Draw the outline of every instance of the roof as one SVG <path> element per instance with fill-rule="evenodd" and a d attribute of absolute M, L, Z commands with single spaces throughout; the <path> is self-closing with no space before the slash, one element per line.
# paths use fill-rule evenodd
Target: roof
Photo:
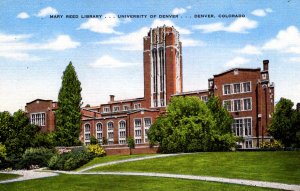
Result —
<path fill-rule="evenodd" d="M 111 101 L 107 103 L 103 104 L 100 105 L 107 105 L 117 103 L 131 102 L 136 101 L 140 101 L 144 100 L 143 96 L 142 98 L 137 98 L 127 99 L 121 100 Z"/>
<path fill-rule="evenodd" d="M 171 95 L 173 96 L 188 95 L 191 94 L 198 94 L 208 92 L 208 90 L 206 89 L 204 90 L 197 90 L 184 92 L 176 94 Z"/>
<path fill-rule="evenodd" d="M 37 98 L 39 99 L 36 99 L 30 102 L 26 103 L 27 104 L 25 105 L 30 104 L 36 101 L 40 101 L 49 102 L 50 101 L 54 103 L 58 103 L 57 102 L 53 102 L 53 100 L 49 100 L 41 99 Z"/>
<path fill-rule="evenodd" d="M 217 77 L 227 73 L 231 72 L 235 70 L 244 71 L 259 71 L 262 69 L 260 68 L 233 68 L 228 70 L 227 70 L 218 74 L 212 75 L 215 77 Z"/>

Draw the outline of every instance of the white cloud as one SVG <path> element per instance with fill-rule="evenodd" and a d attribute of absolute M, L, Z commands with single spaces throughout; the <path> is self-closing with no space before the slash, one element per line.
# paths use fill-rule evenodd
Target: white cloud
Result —
<path fill-rule="evenodd" d="M 241 57 L 236 57 L 232 59 L 225 63 L 225 67 L 238 67 L 245 64 L 249 62 L 251 60 Z"/>
<path fill-rule="evenodd" d="M 196 25 L 192 27 L 195 29 L 202 30 L 203 33 L 208 33 L 220 31 L 223 31 L 225 28 L 224 24 L 220 22 L 216 23 L 215 23 L 200 25 Z"/>
<path fill-rule="evenodd" d="M 48 42 L 48 43 L 41 46 L 43 49 L 54 50 L 64 50 L 69 49 L 76 48 L 81 45 L 79 44 L 81 43 L 72 40 L 69 35 L 59 35 L 55 40 Z"/>
<path fill-rule="evenodd" d="M 176 8 L 178 7 L 174 8 L 172 11 L 172 14 L 177 15 L 178 15 L 182 14 L 186 12 L 186 9 L 182 8 Z"/>
<path fill-rule="evenodd" d="M 42 49 L 53 50 L 63 50 L 71 48 L 75 48 L 81 44 L 79 42 L 75 42 L 67 35 L 61 35 L 52 41 L 50 41 L 47 43 L 32 43 L 26 42 L 33 36 L 26 34 L 19 35 L 9 34 L 0 34 L 0 57 L 8 59 L 11 59 L 19 61 L 35 61 L 40 60 L 40 58 L 36 56 L 35 56 L 30 52 L 33 51 Z"/>
<path fill-rule="evenodd" d="M 47 8 L 41 9 L 37 15 L 39 17 L 45 17 L 49 15 L 54 15 L 58 14 L 58 12 L 55 8 L 49 7 L 45 7 Z"/>
<path fill-rule="evenodd" d="M 143 27 L 137 31 L 127 34 L 115 37 L 113 37 L 105 41 L 102 41 L 98 43 L 101 44 L 105 44 L 122 45 L 117 49 L 133 51 L 139 50 L 143 50 L 143 37 L 148 33 L 149 29 L 148 27 Z"/>
<path fill-rule="evenodd" d="M 257 25 L 258 25 L 256 21 L 248 19 L 249 18 L 239 18 L 237 19 L 227 27 L 226 26 L 225 31 L 230 32 L 242 33 L 246 33 L 248 29 L 252 29 L 257 27 Z"/>
<path fill-rule="evenodd" d="M 138 51 L 143 50 L 143 37 L 146 36 L 149 31 L 149 27 L 143 27 L 139 29 L 138 30 L 131 33 L 125 34 L 118 36 L 110 38 L 110 39 L 98 42 L 98 44 L 106 44 L 119 45 L 116 49 L 131 51 Z M 154 28 L 158 26 L 164 26 L 162 25 L 170 26 L 174 26 L 180 33 L 181 34 L 190 34 L 191 32 L 187 29 L 176 26 L 172 21 L 168 20 L 165 20 L 155 19 L 151 25 L 151 28 Z M 186 38 L 181 38 L 182 42 L 183 43 L 185 47 L 192 46 L 201 46 L 205 44 L 201 41 L 199 41 L 189 38 L 184 37 Z"/>
<path fill-rule="evenodd" d="M 259 17 L 263 17 L 267 15 L 267 13 L 270 13 L 274 11 L 270 8 L 265 8 L 267 9 L 257 9 L 252 11 L 251 14 Z"/>
<path fill-rule="evenodd" d="M 136 65 L 139 63 L 130 63 L 122 62 L 108 55 L 103 55 L 103 56 L 99 58 L 89 65 L 94 68 L 115 68 L 126 67 Z"/>
<path fill-rule="evenodd" d="M 256 28 L 258 25 L 258 23 L 256 21 L 248 19 L 249 18 L 239 18 L 237 19 L 228 25 L 226 26 L 221 22 L 208 24 L 202 25 L 196 25 L 192 27 L 195 29 L 201 30 L 204 33 L 208 33 L 220 31 L 223 31 L 235 33 L 248 33 L 248 30 Z"/>
<path fill-rule="evenodd" d="M 289 61 L 294 62 L 299 62 L 300 64 L 300 57 L 293 57 L 289 59 Z"/>
<path fill-rule="evenodd" d="M 251 14 L 256 16 L 263 17 L 267 15 L 266 11 L 262 9 L 257 9 L 253 11 L 252 10 Z"/>
<path fill-rule="evenodd" d="M 190 5 L 185 8 L 190 9 L 193 7 Z"/>
<path fill-rule="evenodd" d="M 239 50 L 236 50 L 236 52 L 244 54 L 253 55 L 258 55 L 262 54 L 259 48 L 256 47 L 252 45 L 246 45 L 245 47 Z"/>
<path fill-rule="evenodd" d="M 89 19 L 84 23 L 81 24 L 79 28 L 80 29 L 84 29 L 89 30 L 93 32 L 100 33 L 105 33 L 110 34 L 112 33 L 117 34 L 122 34 L 119 32 L 115 31 L 115 27 L 119 26 L 120 22 L 116 14 L 112 13 L 106 13 L 108 14 L 103 15 L 101 19 L 93 18 Z"/>
<path fill-rule="evenodd" d="M 268 50 L 276 50 L 280 52 L 282 52 L 300 54 L 300 33 L 297 27 L 293 26 L 289 26 L 287 29 L 279 31 L 279 32 L 276 37 L 270 40 L 263 45 L 263 49 Z"/>
<path fill-rule="evenodd" d="M 18 14 L 17 17 L 17 18 L 22 19 L 26 19 L 30 17 L 28 14 L 29 13 L 24 12 L 22 12 Z"/>

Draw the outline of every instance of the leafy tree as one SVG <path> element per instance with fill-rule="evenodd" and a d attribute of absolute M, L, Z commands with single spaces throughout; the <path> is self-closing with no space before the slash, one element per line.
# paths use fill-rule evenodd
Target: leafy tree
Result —
<path fill-rule="evenodd" d="M 2 167 L 7 166 L 12 167 L 16 167 L 17 163 L 21 160 L 23 154 L 27 148 L 32 147 L 36 139 L 34 138 L 40 129 L 38 126 L 30 124 L 29 118 L 27 117 L 25 112 L 19 110 L 12 115 L 8 112 L 0 112 L 0 138 L 3 145 L 5 145 L 6 151 L 6 159 L 5 164 L 1 164 Z"/>
<path fill-rule="evenodd" d="M 209 108 L 206 104 L 197 97 L 173 97 L 169 105 L 168 104 L 166 115 L 158 118 L 148 132 L 150 143 L 158 142 L 160 144 L 160 148 L 162 152 L 170 153 L 175 152 L 186 152 L 205 151 L 224 150 L 228 150 L 234 145 L 234 140 L 231 131 L 223 134 L 220 133 L 227 129 L 226 123 L 217 122 Z M 224 126 L 224 130 L 219 130 L 216 125 L 216 124 Z"/>
<path fill-rule="evenodd" d="M 4 160 L 6 160 L 6 149 L 4 144 L 3 146 L 0 142 L 0 164 L 3 163 Z"/>
<path fill-rule="evenodd" d="M 71 146 L 80 144 L 79 138 L 81 118 L 81 114 L 80 110 L 82 97 L 81 96 L 81 84 L 78 78 L 74 67 L 70 61 L 63 74 L 62 81 L 62 85 L 59 92 L 58 99 L 58 108 L 56 112 L 56 129 L 57 127 L 56 134 L 57 144 L 65 146 Z"/>
<path fill-rule="evenodd" d="M 290 100 L 285 98 L 281 98 L 279 102 L 276 104 L 275 111 L 272 116 L 271 124 L 268 128 L 268 132 L 277 140 L 279 140 L 287 147 L 293 146 L 300 147 L 300 113 L 296 111 L 293 107 L 294 103 Z"/>

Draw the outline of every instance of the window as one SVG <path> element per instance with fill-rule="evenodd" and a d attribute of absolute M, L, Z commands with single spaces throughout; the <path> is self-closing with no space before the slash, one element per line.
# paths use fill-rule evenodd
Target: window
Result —
<path fill-rule="evenodd" d="M 165 106 L 164 99 L 161 99 L 160 102 L 161 106 Z"/>
<path fill-rule="evenodd" d="M 136 144 L 140 144 L 141 143 L 142 131 L 142 127 L 141 129 L 142 125 L 142 120 L 140 119 L 134 119 L 134 136 L 135 142 Z"/>
<path fill-rule="evenodd" d="M 151 118 L 144 118 L 144 142 L 148 142 L 148 138 L 147 133 L 151 126 Z"/>
<path fill-rule="evenodd" d="M 119 144 L 126 144 L 126 122 L 122 120 L 122 121 L 119 122 Z"/>
<path fill-rule="evenodd" d="M 141 108 L 141 104 L 139 103 L 135 104 L 134 105 L 134 109 L 138 109 Z"/>
<path fill-rule="evenodd" d="M 32 124 L 40 126 L 45 126 L 45 113 L 33 113 L 35 114 L 31 114 L 31 124 Z"/>
<path fill-rule="evenodd" d="M 118 106 L 114 106 L 113 108 L 113 112 L 119 112 L 120 111 L 120 107 Z"/>
<path fill-rule="evenodd" d="M 252 136 L 252 118 L 251 118 L 247 117 L 249 118 L 244 118 L 234 119 L 234 124 L 233 122 L 232 129 L 233 131 L 236 136 L 242 136 L 240 137 L 247 136 Z"/>
<path fill-rule="evenodd" d="M 244 121 L 245 132 L 245 136 L 251 136 L 252 134 L 252 125 L 251 118 L 245 118 Z"/>
<path fill-rule="evenodd" d="M 240 85 L 241 84 L 235 84 L 233 85 L 234 89 L 234 93 L 240 93 L 241 92 Z"/>
<path fill-rule="evenodd" d="M 141 119 L 136 119 L 135 118 L 134 123 L 135 128 L 141 128 Z"/>
<path fill-rule="evenodd" d="M 157 100 L 155 99 L 153 99 L 153 103 L 154 107 L 157 107 Z"/>
<path fill-rule="evenodd" d="M 236 136 L 243 136 L 243 119 L 235 119 L 234 122 L 233 127 L 233 131 Z"/>
<path fill-rule="evenodd" d="M 251 110 L 252 109 L 251 98 L 248 98 L 244 99 L 244 110 Z"/>
<path fill-rule="evenodd" d="M 240 111 L 241 109 L 241 100 L 234 100 L 234 111 Z"/>
<path fill-rule="evenodd" d="M 108 122 L 107 125 L 107 130 L 108 144 L 114 144 L 114 135 L 113 126 L 113 122 Z"/>
<path fill-rule="evenodd" d="M 228 95 L 231 94 L 231 86 L 229 85 L 224 85 L 223 87 L 224 95 Z"/>
<path fill-rule="evenodd" d="M 208 100 L 208 96 L 201 96 L 201 100 L 205 102 L 209 101 Z"/>
<path fill-rule="evenodd" d="M 103 113 L 109 113 L 110 112 L 110 108 L 108 107 L 104 107 L 103 109 Z"/>
<path fill-rule="evenodd" d="M 102 130 L 102 124 L 101 123 L 97 123 L 96 126 L 96 139 L 97 139 L 99 144 L 102 144 L 103 131 Z"/>
<path fill-rule="evenodd" d="M 230 112 L 231 110 L 231 100 L 226 100 L 224 101 L 223 102 L 223 106 L 226 110 Z"/>
<path fill-rule="evenodd" d="M 129 110 L 129 106 L 128 105 L 124 105 L 123 107 L 123 111 L 128 111 Z"/>
<path fill-rule="evenodd" d="M 245 147 L 248 148 L 252 148 L 252 140 L 246 140 L 245 143 Z"/>
<path fill-rule="evenodd" d="M 243 92 L 251 92 L 251 87 L 250 82 L 244 82 L 243 85 Z"/>
<path fill-rule="evenodd" d="M 89 125 L 88 123 L 84 125 L 84 141 L 86 145 L 89 144 L 91 135 L 90 132 L 91 129 L 90 124 Z"/>
<path fill-rule="evenodd" d="M 141 144 L 142 143 L 142 139 L 135 139 L 135 144 Z"/>

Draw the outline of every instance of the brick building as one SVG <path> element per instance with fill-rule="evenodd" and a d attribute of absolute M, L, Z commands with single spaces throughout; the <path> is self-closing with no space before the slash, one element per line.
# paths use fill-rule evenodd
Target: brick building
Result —
<path fill-rule="evenodd" d="M 101 144 L 107 144 L 107 147 L 126 147 L 126 140 L 129 136 L 133 137 L 136 144 L 141 147 L 147 147 L 148 143 L 147 135 L 147 131 L 158 116 L 163 113 L 172 96 L 197 96 L 204 101 L 207 101 L 209 96 L 214 95 L 220 98 L 224 106 L 234 116 L 234 122 L 232 126 L 233 131 L 237 136 L 241 136 L 245 139 L 240 144 L 242 148 L 248 148 L 257 147 L 261 141 L 270 139 L 266 132 L 266 128 L 274 108 L 274 85 L 269 82 L 268 64 L 268 60 L 263 61 L 263 71 L 259 68 L 254 69 L 250 68 L 236 68 L 214 75 L 212 79 L 208 79 L 208 89 L 187 92 L 183 92 L 182 61 L 182 46 L 178 31 L 173 27 L 168 27 L 164 26 L 151 29 L 146 37 L 144 37 L 144 50 L 143 54 L 144 64 L 144 97 L 124 100 L 115 100 L 115 95 L 110 95 L 109 102 L 95 107 L 86 107 L 82 108 L 82 126 L 80 139 L 84 144 L 89 144 L 91 136 L 95 136 Z M 57 103 L 50 100 L 42 100 L 38 99 L 26 104 L 26 110 L 33 123 L 41 126 L 43 131 L 51 131 L 55 128 L 54 124 L 55 120 L 54 112 L 57 107 Z"/>

